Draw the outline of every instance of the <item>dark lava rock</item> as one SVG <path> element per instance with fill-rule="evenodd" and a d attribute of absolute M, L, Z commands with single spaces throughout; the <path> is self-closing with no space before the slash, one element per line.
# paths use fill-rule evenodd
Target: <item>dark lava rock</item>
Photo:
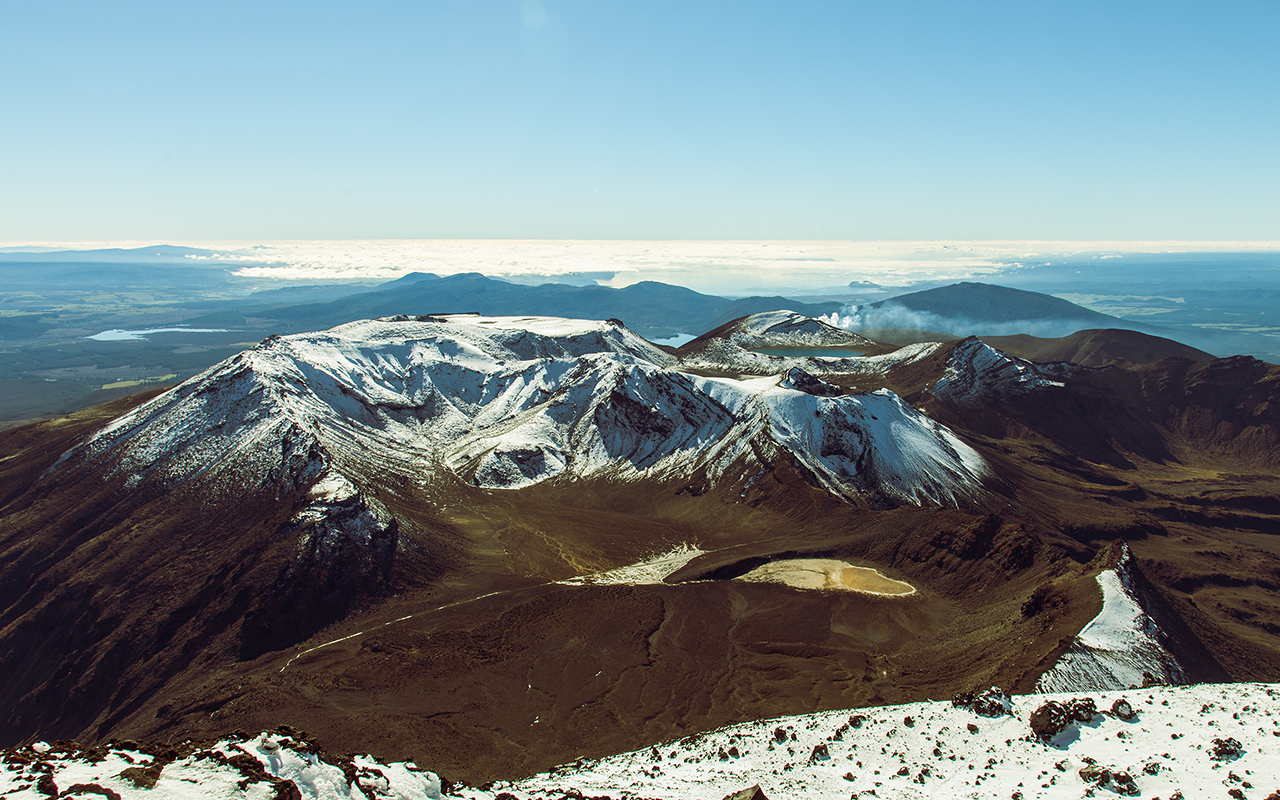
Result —
<path fill-rule="evenodd" d="M 1137 796 L 1140 791 L 1132 776 L 1125 771 L 1104 767 L 1094 764 L 1089 764 L 1079 771 L 1080 777 L 1086 782 L 1110 789 L 1118 794 L 1129 796 Z"/>
<path fill-rule="evenodd" d="M 975 734 L 979 733 L 979 729 L 977 725 L 973 723 L 967 723 L 967 729 L 970 734 Z"/>
<path fill-rule="evenodd" d="M 780 726 L 775 729 L 774 734 L 773 734 L 776 741 L 780 743 L 787 741 L 788 736 L 786 730 Z"/>
<path fill-rule="evenodd" d="M 860 728 L 866 719 L 865 715 L 853 715 L 849 717 L 849 725 L 853 728 Z"/>
<path fill-rule="evenodd" d="M 1073 718 L 1067 706 L 1059 702 L 1050 700 L 1043 704 L 1033 712 L 1030 718 L 1030 723 L 1032 730 L 1036 736 L 1043 740 L 1051 739 L 1069 726 Z"/>
<path fill-rule="evenodd" d="M 1112 704 L 1111 713 L 1116 717 L 1123 720 L 1132 720 L 1136 715 L 1136 713 L 1130 704 L 1125 699 L 1118 699 Z"/>
<path fill-rule="evenodd" d="M 1092 698 L 1075 698 L 1067 702 L 1066 707 L 1071 718 L 1080 722 L 1090 722 L 1097 713 L 1096 705 Z"/>
<path fill-rule="evenodd" d="M 1079 775 L 1083 781 L 1104 784 L 1110 781 L 1110 772 L 1107 768 L 1099 766 L 1095 764 L 1088 764 L 1079 770 Z"/>
<path fill-rule="evenodd" d="M 722 800 L 769 800 L 758 784 L 727 796 Z"/>
<path fill-rule="evenodd" d="M 952 699 L 953 706 L 967 708 L 979 715 L 990 717 L 998 717 L 1006 714 L 1009 706 L 1009 695 L 999 687 L 993 686 L 979 693 L 964 692 L 954 695 Z"/>
<path fill-rule="evenodd" d="M 815 745 L 809 758 L 809 763 L 812 764 L 819 761 L 825 761 L 831 758 L 827 744 L 823 743 Z"/>
<path fill-rule="evenodd" d="M 108 800 L 122 800 L 121 794 L 109 788 L 103 787 L 97 784 L 75 784 L 70 787 L 61 794 L 60 797 L 66 797 L 80 795 L 98 795 L 108 798 Z"/>
<path fill-rule="evenodd" d="M 36 785 L 37 791 L 50 797 L 57 797 L 60 793 L 58 788 L 51 773 L 45 772 L 38 780 Z"/>
<path fill-rule="evenodd" d="M 909 716 L 906 716 L 903 721 L 904 726 L 909 728 L 914 726 L 915 723 L 913 717 Z"/>
<path fill-rule="evenodd" d="M 150 789 L 154 787 L 163 769 L 163 765 L 154 765 L 147 767 L 129 767 L 119 773 L 119 777 L 128 781 L 138 788 L 143 789 Z"/>
<path fill-rule="evenodd" d="M 1122 771 L 1116 771 L 1111 774 L 1115 789 L 1118 793 L 1130 796 L 1138 796 L 1139 790 L 1134 779 L 1128 772 Z"/>
<path fill-rule="evenodd" d="M 1232 737 L 1225 738 L 1227 739 L 1215 738 L 1213 741 L 1213 746 L 1210 757 L 1214 760 L 1222 761 L 1237 758 L 1244 752 L 1241 743 Z"/>

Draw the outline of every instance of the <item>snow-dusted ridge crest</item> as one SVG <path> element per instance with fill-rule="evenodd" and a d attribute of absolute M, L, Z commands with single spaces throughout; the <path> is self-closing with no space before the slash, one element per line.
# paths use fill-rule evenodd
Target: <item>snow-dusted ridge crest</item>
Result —
<path fill-rule="evenodd" d="M 858 334 L 833 326 L 822 320 L 812 318 L 787 310 L 780 310 L 753 314 L 743 318 L 729 336 L 730 340 L 744 347 L 805 347 L 842 346 L 855 347 L 873 344 L 869 339 Z"/>
<path fill-rule="evenodd" d="M 957 343 L 947 361 L 945 374 L 931 387 L 931 394 L 952 406 L 973 408 L 989 405 L 1001 394 L 1018 394 L 1063 388 L 1065 380 L 1086 368 L 1063 362 L 1041 364 L 1004 353 L 972 336 Z"/>
<path fill-rule="evenodd" d="M 270 338 L 111 422 L 76 451 L 92 460 L 110 457 L 131 486 L 147 480 L 184 481 L 199 477 L 235 491 L 265 487 L 278 494 L 307 487 L 334 472 L 353 483 L 391 463 L 423 476 L 444 468 L 474 486 L 501 489 L 592 476 L 617 479 L 706 477 L 714 482 L 747 486 L 780 458 L 791 457 L 815 483 L 848 500 L 875 494 L 901 502 L 954 505 L 979 496 L 987 467 L 979 455 L 946 429 L 886 390 L 850 396 L 801 370 L 748 381 L 700 377 L 677 371 L 678 359 L 616 323 L 551 318 L 453 316 L 399 317 L 350 323 L 322 332 Z"/>
<path fill-rule="evenodd" d="M 1184 667 L 1166 645 L 1167 635 L 1143 605 L 1135 571 L 1134 561 L 1128 546 L 1124 544 L 1115 568 L 1100 571 L 1096 579 L 1103 597 L 1102 610 L 1082 630 L 1056 663 L 1037 680 L 1037 691 L 1090 691 L 1120 689 L 1154 679 L 1160 683 L 1183 684 L 1189 682 Z"/>

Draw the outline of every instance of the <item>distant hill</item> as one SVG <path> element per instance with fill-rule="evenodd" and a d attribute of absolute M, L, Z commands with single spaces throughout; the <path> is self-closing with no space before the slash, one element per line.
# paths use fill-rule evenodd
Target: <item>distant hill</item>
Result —
<path fill-rule="evenodd" d="M 160 262 L 158 263 L 187 262 L 189 256 L 200 256 L 207 257 L 215 255 L 215 251 L 179 246 L 161 244 L 129 249 L 115 248 L 92 250 L 72 250 L 29 252 L 20 251 L 16 252 L 0 253 L 0 261 L 35 263 L 40 262 L 110 263 L 122 262 L 131 263 Z"/>
<path fill-rule="evenodd" d="M 964 282 L 897 296 L 869 305 L 873 308 L 881 308 L 893 304 L 939 316 L 990 322 L 1015 322 L 1033 320 L 1064 320 L 1090 322 L 1100 326 L 1114 327 L 1122 321 L 1118 318 L 1097 312 L 1056 297 L 1041 293 L 976 282 Z"/>
<path fill-rule="evenodd" d="M 495 315 L 542 315 L 592 319 L 621 319 L 630 329 L 650 338 L 666 338 L 678 332 L 700 334 L 736 318 L 763 311 L 787 309 L 808 316 L 818 316 L 840 310 L 840 302 L 804 303 L 780 297 L 755 297 L 732 299 L 702 294 L 689 289 L 651 281 L 642 282 L 620 289 L 601 286 L 577 286 L 551 283 L 535 286 L 513 284 L 472 272 L 441 277 L 426 273 L 413 273 L 370 291 L 323 303 L 310 303 L 279 308 L 270 313 L 273 318 L 304 323 L 310 329 L 324 328 L 354 320 L 405 314 L 419 314 L 477 312 Z"/>
<path fill-rule="evenodd" d="M 1069 362 L 1092 367 L 1101 366 L 1121 360 L 1136 364 L 1148 364 L 1172 357 L 1185 358 L 1195 362 L 1210 361 L 1214 358 L 1211 354 L 1175 341 L 1130 330 L 1104 329 L 1080 331 L 1069 336 L 1058 338 L 1043 338 L 1026 335 L 998 336 L 981 337 L 984 342 L 1006 353 L 1037 362 Z"/>

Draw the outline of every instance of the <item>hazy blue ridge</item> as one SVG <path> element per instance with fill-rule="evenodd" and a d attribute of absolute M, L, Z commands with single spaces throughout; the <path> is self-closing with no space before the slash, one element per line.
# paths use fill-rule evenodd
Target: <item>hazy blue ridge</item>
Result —
<path fill-rule="evenodd" d="M 703 294 L 681 287 L 646 280 L 621 289 L 551 283 L 534 286 L 514 284 L 470 272 L 440 278 L 417 272 L 371 291 L 323 303 L 311 303 L 275 309 L 271 315 L 282 320 L 305 322 L 313 328 L 329 327 L 353 320 L 403 314 L 461 313 L 472 312 L 494 315 L 540 315 L 595 319 L 618 318 L 632 329 L 645 336 L 669 336 L 676 332 L 699 334 L 735 318 L 760 311 L 789 309 L 812 317 L 838 310 L 842 304 L 833 302 L 813 304 L 777 297 L 725 298 Z"/>

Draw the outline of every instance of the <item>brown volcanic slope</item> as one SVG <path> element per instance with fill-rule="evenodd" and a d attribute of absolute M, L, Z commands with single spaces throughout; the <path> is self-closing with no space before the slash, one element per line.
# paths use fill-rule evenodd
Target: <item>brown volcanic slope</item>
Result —
<path fill-rule="evenodd" d="M 703 482 L 618 484 L 603 479 L 489 491 L 457 482 L 425 501 L 416 476 L 385 471 L 361 486 L 396 515 L 396 542 L 390 562 L 357 568 L 309 560 L 286 521 L 304 499 L 249 490 L 214 502 L 198 482 L 174 491 L 126 491 L 120 481 L 73 469 L 38 480 L 66 447 L 124 406 L 0 433 L 0 664 L 4 746 L 30 738 L 177 738 L 288 724 L 315 732 L 328 748 L 416 760 L 451 777 L 475 781 L 526 774 L 581 756 L 599 756 L 748 718 L 937 697 L 990 682 L 1026 691 L 1099 606 L 1093 574 L 1115 557 L 1113 541 L 1126 539 L 1152 586 L 1184 622 L 1197 677 L 1274 680 L 1280 677 L 1280 479 L 1279 369 L 1245 358 L 1062 371 L 1063 386 L 1027 391 L 982 383 L 947 396 L 937 387 L 952 358 L 977 344 L 968 339 L 896 369 L 882 381 L 958 432 L 995 466 L 989 502 L 956 510 L 847 504 L 814 487 L 785 459 L 743 493 Z M 913 584 L 919 594 L 899 599 L 730 581 L 766 560 L 787 557 L 840 557 Z M 554 581 L 631 563 L 687 541 L 706 551 L 662 585 L 570 586 Z"/>
<path fill-rule="evenodd" d="M 982 336 L 982 341 L 1006 353 L 1037 362 L 1070 362 L 1084 366 L 1099 367 L 1120 360 L 1136 364 L 1148 364 L 1168 358 L 1183 358 L 1198 362 L 1214 360 L 1214 355 L 1169 339 L 1123 329 L 1092 329 L 1083 330 L 1062 338 L 1042 338 L 1023 334 L 1008 336 Z"/>

